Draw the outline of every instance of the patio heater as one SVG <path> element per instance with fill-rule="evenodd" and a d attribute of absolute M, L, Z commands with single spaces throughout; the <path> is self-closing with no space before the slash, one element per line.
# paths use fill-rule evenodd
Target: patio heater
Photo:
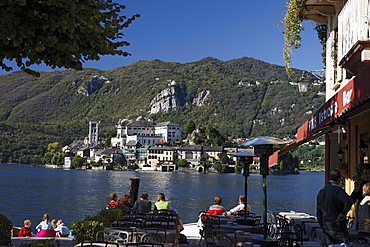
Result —
<path fill-rule="evenodd" d="M 248 179 L 250 172 L 249 173 L 250 165 L 251 164 L 253 163 L 254 151 L 253 149 L 249 149 L 251 150 L 239 152 L 235 154 L 231 155 L 234 157 L 237 157 L 241 164 L 242 162 L 243 166 L 243 176 L 245 177 L 244 192 L 245 197 L 244 206 L 244 218 L 242 218 L 238 219 L 238 223 L 241 224 L 248 224 L 249 222 L 247 219 L 247 214 L 246 216 L 247 210 L 247 204 L 248 184 Z"/>
<path fill-rule="evenodd" d="M 283 140 L 277 138 L 271 137 L 258 137 L 243 142 L 238 146 L 254 146 L 254 154 L 260 157 L 260 173 L 263 178 L 263 203 L 264 207 L 263 212 L 263 238 L 254 238 L 253 240 L 257 243 L 261 245 L 262 247 L 267 246 L 277 246 L 278 242 L 268 237 L 267 236 L 267 176 L 269 172 L 268 163 L 269 156 L 273 154 L 273 144 L 286 144 Z"/>

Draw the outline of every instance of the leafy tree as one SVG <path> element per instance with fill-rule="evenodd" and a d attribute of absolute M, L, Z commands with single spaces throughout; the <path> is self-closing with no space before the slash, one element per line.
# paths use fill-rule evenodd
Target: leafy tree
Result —
<path fill-rule="evenodd" d="M 292 153 L 288 152 L 280 156 L 279 157 L 279 170 L 290 169 L 294 169 L 299 167 L 299 162 L 297 158 L 292 155 Z"/>
<path fill-rule="evenodd" d="M 80 168 L 80 167 L 88 165 L 87 160 L 86 158 L 79 156 L 77 156 L 73 158 L 72 165 L 75 168 Z"/>
<path fill-rule="evenodd" d="M 61 152 L 62 150 L 62 146 L 57 142 L 53 142 L 55 143 L 49 143 L 47 149 L 51 154 L 58 153 L 56 152 Z"/>
<path fill-rule="evenodd" d="M 190 134 L 196 129 L 196 126 L 193 120 L 189 120 L 184 128 L 185 133 Z"/>
<path fill-rule="evenodd" d="M 208 172 L 210 167 L 211 167 L 211 163 L 210 162 L 205 160 L 201 160 L 199 163 L 200 165 L 204 167 L 204 172 Z"/>
<path fill-rule="evenodd" d="M 28 68 L 32 65 L 44 63 L 52 68 L 61 67 L 70 68 L 81 70 L 83 62 L 90 60 L 99 60 L 101 55 L 119 55 L 126 56 L 131 54 L 117 49 L 123 46 L 129 46 L 128 42 L 120 40 L 124 35 L 121 30 L 128 27 L 139 15 L 135 15 L 130 18 L 119 14 L 126 6 L 107 0 L 86 0 L 82 1 L 68 0 L 29 1 L 25 0 L 6 0 L 0 2 L 2 30 L 0 37 L 0 66 L 8 72 L 14 69 L 6 64 L 4 60 L 15 60 L 18 67 L 28 73 L 35 75 L 40 74 Z"/>
<path fill-rule="evenodd" d="M 64 153 L 62 153 L 58 152 L 57 154 L 56 152 L 51 160 L 51 164 L 54 165 L 64 165 L 64 157 L 65 157 Z"/>
<path fill-rule="evenodd" d="M 48 152 L 44 154 L 43 161 L 42 163 L 45 164 L 51 164 L 51 161 L 54 155 L 52 153 Z"/>
<path fill-rule="evenodd" d="M 181 159 L 177 161 L 177 165 L 180 167 L 186 167 L 188 163 L 186 159 Z"/>
<path fill-rule="evenodd" d="M 220 172 L 221 171 L 222 163 L 221 162 L 217 160 L 218 161 L 213 162 L 212 167 L 213 168 L 218 171 Z"/>
<path fill-rule="evenodd" d="M 229 164 L 229 158 L 226 154 L 222 154 L 221 156 L 221 160 L 222 164 Z"/>

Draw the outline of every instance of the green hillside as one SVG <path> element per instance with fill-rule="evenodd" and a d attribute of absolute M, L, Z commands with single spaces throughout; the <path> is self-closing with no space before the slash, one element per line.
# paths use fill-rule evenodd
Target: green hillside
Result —
<path fill-rule="evenodd" d="M 245 57 L 225 62 L 209 57 L 195 62 L 183 64 L 156 60 L 142 61 L 107 71 L 88 69 L 81 71 L 68 70 L 48 73 L 42 72 L 40 77 L 32 77 L 20 71 L 0 76 L 0 138 L 5 141 L 0 142 L 0 162 L 29 163 L 39 163 L 48 143 L 57 141 L 65 145 L 76 139 L 83 139 L 88 133 L 88 120 L 101 120 L 100 137 L 107 137 L 115 132 L 114 124 L 120 119 L 152 118 L 157 121 L 170 121 L 184 126 L 190 118 L 198 125 L 213 126 L 227 134 L 231 138 L 247 138 L 263 135 L 281 137 L 293 137 L 297 128 L 324 102 L 325 96 L 317 93 L 325 90 L 325 85 L 310 85 L 309 92 L 303 96 L 299 94 L 297 86 L 290 85 L 284 67 Z M 170 111 L 150 114 L 153 99 L 163 90 L 169 87 L 169 81 L 175 81 L 177 106 Z M 194 100 L 207 90 L 209 94 L 202 105 L 194 104 Z M 239 81 L 251 83 L 251 86 L 238 86 Z M 297 70 L 295 74 L 297 80 L 302 72 Z"/>

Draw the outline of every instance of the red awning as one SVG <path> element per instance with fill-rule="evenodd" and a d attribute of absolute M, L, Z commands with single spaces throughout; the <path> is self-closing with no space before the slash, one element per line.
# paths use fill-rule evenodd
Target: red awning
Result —
<path fill-rule="evenodd" d="M 269 167 L 270 167 L 278 164 L 278 157 L 279 151 L 277 151 L 273 153 L 269 158 L 269 165 L 268 163 Z"/>
<path fill-rule="evenodd" d="M 370 64 L 354 78 L 352 79 L 331 98 L 322 105 L 315 114 L 312 115 L 302 126 L 298 128 L 295 141 L 277 151 L 278 153 L 282 154 L 289 151 L 294 148 L 319 136 L 328 132 L 344 118 L 355 112 L 363 110 L 363 109 L 359 106 L 370 98 Z"/>

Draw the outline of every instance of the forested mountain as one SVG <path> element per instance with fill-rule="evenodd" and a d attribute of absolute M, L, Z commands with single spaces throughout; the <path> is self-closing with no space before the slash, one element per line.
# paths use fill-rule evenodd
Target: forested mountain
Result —
<path fill-rule="evenodd" d="M 81 139 L 88 134 L 88 121 L 93 120 L 101 121 L 100 136 L 106 137 L 115 133 L 114 125 L 120 119 L 150 118 L 156 121 L 169 121 L 185 126 L 188 120 L 192 120 L 199 126 L 203 125 L 212 126 L 224 132 L 231 138 L 249 138 L 262 135 L 293 138 L 296 130 L 324 101 L 325 97 L 322 93 L 325 89 L 325 85 L 310 85 L 308 93 L 300 96 L 297 85 L 292 85 L 288 82 L 300 78 L 301 71 L 295 70 L 295 78 L 289 79 L 283 67 L 247 57 L 228 61 L 222 61 L 209 57 L 198 61 L 184 64 L 157 60 L 142 61 L 107 71 L 88 69 L 81 71 L 69 70 L 54 72 L 41 72 L 40 77 L 33 77 L 23 72 L 16 72 L 0 76 L 0 158 L 0 162 L 30 163 L 39 161 L 48 143 L 57 141 L 64 145 L 75 139 Z"/>

